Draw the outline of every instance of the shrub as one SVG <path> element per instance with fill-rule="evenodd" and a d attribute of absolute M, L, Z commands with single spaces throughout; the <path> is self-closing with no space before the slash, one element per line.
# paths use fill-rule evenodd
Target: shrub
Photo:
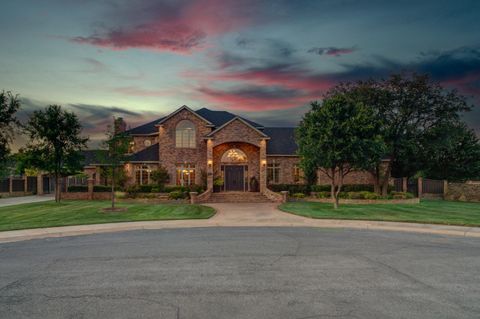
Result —
<path fill-rule="evenodd" d="M 169 193 L 169 198 L 174 200 L 183 199 L 187 198 L 188 196 L 186 192 L 178 191 L 173 191 Z"/>
<path fill-rule="evenodd" d="M 166 183 L 169 183 L 170 179 L 170 177 L 166 168 L 162 166 L 159 166 L 156 170 L 152 171 L 151 176 L 152 179 L 158 187 L 162 189 Z"/>
<path fill-rule="evenodd" d="M 379 199 L 380 196 L 378 194 L 371 192 L 364 194 L 364 198 L 368 200 L 375 200 Z"/>
<path fill-rule="evenodd" d="M 321 192 L 317 192 L 316 195 L 317 198 L 329 198 L 331 196 L 330 192 L 326 191 L 319 191 Z"/>
<path fill-rule="evenodd" d="M 406 192 L 399 192 L 393 191 L 390 193 L 393 199 L 407 199 L 414 198 L 414 195 L 412 193 Z"/>
<path fill-rule="evenodd" d="M 364 199 L 364 195 L 363 192 L 348 192 L 347 195 L 348 193 L 348 198 L 351 199 Z"/>
<path fill-rule="evenodd" d="M 68 186 L 68 192 L 88 192 L 88 186 L 84 185 L 70 185 L 72 186 Z"/>
<path fill-rule="evenodd" d="M 370 184 L 346 184 L 342 186 L 342 192 L 360 192 L 364 191 L 373 192 L 374 190 L 374 186 Z M 329 184 L 327 185 L 313 185 L 311 186 L 311 190 L 315 192 L 330 191 L 331 186 Z"/>
<path fill-rule="evenodd" d="M 290 195 L 297 193 L 309 194 L 312 188 L 308 185 L 302 184 L 271 184 L 267 187 L 269 187 L 269 189 L 275 192 L 288 191 Z"/>
<path fill-rule="evenodd" d="M 292 197 L 297 199 L 301 199 L 305 198 L 305 194 L 303 193 L 296 193 L 292 194 Z"/>
<path fill-rule="evenodd" d="M 93 192 L 111 192 L 112 189 L 111 186 L 103 185 L 95 185 L 93 188 Z M 120 187 L 115 187 L 114 191 L 119 191 L 120 189 Z"/>

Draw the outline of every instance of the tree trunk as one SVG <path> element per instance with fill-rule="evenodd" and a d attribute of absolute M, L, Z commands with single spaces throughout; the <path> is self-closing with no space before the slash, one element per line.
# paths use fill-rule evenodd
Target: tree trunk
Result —
<path fill-rule="evenodd" d="M 381 195 L 383 196 L 387 196 L 388 194 L 388 188 L 390 176 L 391 168 L 391 161 L 390 161 L 385 172 L 381 187 Z"/>
<path fill-rule="evenodd" d="M 336 192 L 336 183 L 335 168 L 331 168 L 331 196 L 333 204 L 334 209 L 337 209 L 338 207 L 338 196 Z"/>
<path fill-rule="evenodd" d="M 374 192 L 378 194 L 379 195 L 381 195 L 380 176 L 380 169 L 379 165 L 380 165 L 379 163 L 378 166 L 377 164 L 372 172 L 371 170 L 372 178 L 373 176 L 374 188 Z"/>
<path fill-rule="evenodd" d="M 336 210 L 339 206 L 339 195 L 341 191 L 341 189 L 343 185 L 343 169 L 339 168 L 339 173 L 338 184 L 336 188 L 335 197 L 335 203 L 334 207 Z"/>
<path fill-rule="evenodd" d="M 59 179 L 58 172 L 55 172 L 55 200 L 56 202 L 60 202 L 60 196 L 59 183 Z"/>

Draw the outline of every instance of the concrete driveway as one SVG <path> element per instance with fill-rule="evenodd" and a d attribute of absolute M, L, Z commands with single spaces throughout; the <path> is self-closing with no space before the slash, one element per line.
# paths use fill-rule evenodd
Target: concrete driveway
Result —
<path fill-rule="evenodd" d="M 41 202 L 47 201 L 54 200 L 54 195 L 46 195 L 38 196 L 35 195 L 31 196 L 26 196 L 14 197 L 0 198 L 0 207 L 22 204 Z"/>
<path fill-rule="evenodd" d="M 392 232 L 312 228 L 266 227 L 210 228 L 148 230 L 26 241 L 0 245 L 0 318 L 193 318 L 197 319 L 234 318 L 367 318 L 478 318 L 480 311 L 480 239 Z"/>

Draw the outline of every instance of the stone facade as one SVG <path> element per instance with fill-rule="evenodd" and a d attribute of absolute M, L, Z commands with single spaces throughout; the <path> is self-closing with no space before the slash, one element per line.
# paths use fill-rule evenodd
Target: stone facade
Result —
<path fill-rule="evenodd" d="M 279 163 L 280 169 L 279 184 L 290 184 L 303 183 L 303 176 L 300 172 L 300 179 L 296 181 L 295 179 L 294 168 L 299 165 L 300 159 L 298 156 L 267 156 L 267 165 L 274 163 Z"/>
<path fill-rule="evenodd" d="M 447 190 L 445 195 L 445 199 L 450 200 L 468 201 L 475 202 L 480 202 L 480 184 L 468 183 L 448 183 Z"/>
<path fill-rule="evenodd" d="M 344 179 L 343 183 L 346 184 L 373 184 L 374 182 L 374 178 L 372 174 L 366 171 L 353 171 L 348 174 L 348 175 L 344 177 Z M 317 184 L 322 185 L 329 185 L 331 182 L 330 178 L 322 171 L 318 170 L 318 175 Z"/>

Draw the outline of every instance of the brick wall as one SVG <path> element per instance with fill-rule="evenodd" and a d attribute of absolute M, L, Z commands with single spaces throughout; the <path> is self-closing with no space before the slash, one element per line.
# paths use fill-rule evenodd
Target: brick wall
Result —
<path fill-rule="evenodd" d="M 131 150 L 133 152 L 138 152 L 148 147 L 148 146 L 145 145 L 145 141 L 149 140 L 150 141 L 150 145 L 152 145 L 158 142 L 158 135 L 151 135 L 147 136 L 133 136 L 133 142 L 134 142 L 133 146 Z"/>
<path fill-rule="evenodd" d="M 279 184 L 295 184 L 294 177 L 294 166 L 299 164 L 300 160 L 299 156 L 270 156 L 269 157 L 267 153 L 267 165 L 274 162 L 280 164 L 280 169 Z M 300 183 L 304 183 L 302 179 L 300 179 Z"/>
<path fill-rule="evenodd" d="M 480 202 L 480 184 L 456 183 L 449 183 L 445 197 L 445 199 L 450 200 L 469 201 L 476 202 Z"/>
<path fill-rule="evenodd" d="M 187 110 L 183 109 L 163 123 L 161 127 L 159 127 L 159 156 L 160 162 L 168 171 L 170 175 L 170 184 L 172 185 L 176 184 L 176 164 L 185 163 L 195 164 L 196 171 L 195 178 L 195 184 L 201 184 L 201 170 L 206 170 L 206 142 L 203 137 L 212 131 L 211 127 L 208 127 L 206 122 L 201 119 Z M 194 123 L 196 131 L 196 148 L 176 148 L 175 141 L 175 133 L 177 124 L 182 120 L 189 120 Z"/>

